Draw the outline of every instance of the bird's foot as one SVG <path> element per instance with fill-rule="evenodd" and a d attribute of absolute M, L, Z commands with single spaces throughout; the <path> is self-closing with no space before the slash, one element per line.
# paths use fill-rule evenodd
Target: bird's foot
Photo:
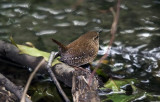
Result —
<path fill-rule="evenodd" d="M 87 70 L 82 67 L 73 67 L 75 70 L 79 70 L 87 72 L 90 72 Z"/>

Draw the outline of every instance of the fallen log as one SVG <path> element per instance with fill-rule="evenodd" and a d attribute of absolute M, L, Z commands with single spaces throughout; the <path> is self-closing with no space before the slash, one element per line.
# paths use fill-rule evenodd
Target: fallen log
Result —
<path fill-rule="evenodd" d="M 75 69 L 70 66 L 67 65 L 63 63 L 59 63 L 51 67 L 52 69 L 52 70 L 56 76 L 56 78 L 65 84 L 70 87 L 72 87 L 72 94 L 74 102 L 99 102 L 100 100 L 98 96 L 97 90 L 98 88 L 98 82 L 96 78 L 94 77 L 93 76 L 93 81 L 91 85 L 89 87 L 87 81 L 89 77 L 90 73 L 89 75 L 88 72 L 79 71 L 75 71 Z M 11 44 L 0 40 L 0 58 L 2 59 L 4 58 L 18 64 L 32 68 L 34 71 L 34 69 L 38 63 L 42 60 L 43 57 L 36 57 L 25 54 L 21 54 L 18 52 L 20 52 L 18 48 L 15 46 Z M 40 68 L 39 73 L 47 73 L 46 66 L 47 68 L 47 60 Z"/>

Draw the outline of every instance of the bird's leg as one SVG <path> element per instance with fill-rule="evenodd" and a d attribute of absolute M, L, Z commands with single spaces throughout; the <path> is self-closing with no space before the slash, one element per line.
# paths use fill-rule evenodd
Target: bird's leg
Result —
<path fill-rule="evenodd" d="M 84 68 L 88 71 L 86 72 L 89 72 L 91 73 L 91 67 L 92 67 L 90 63 L 88 63 L 84 65 L 79 66 L 82 68 Z"/>
<path fill-rule="evenodd" d="M 82 67 L 71 66 L 76 70 L 83 70 L 81 71 L 90 72 Z"/>

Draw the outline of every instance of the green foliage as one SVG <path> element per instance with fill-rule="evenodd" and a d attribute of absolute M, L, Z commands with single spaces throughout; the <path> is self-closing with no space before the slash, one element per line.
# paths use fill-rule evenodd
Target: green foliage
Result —
<path fill-rule="evenodd" d="M 131 83 L 135 83 L 137 81 L 134 79 L 127 79 L 123 80 L 125 79 L 121 80 L 117 80 L 109 79 L 109 82 L 108 80 L 104 87 L 112 89 L 114 92 L 121 92 L 119 91 L 124 92 L 123 90 L 120 90 L 120 87 L 127 84 Z"/>
<path fill-rule="evenodd" d="M 32 97 L 32 101 L 35 102 L 40 101 L 38 100 L 43 100 L 49 102 L 62 102 L 63 101 L 59 94 L 58 93 L 56 88 L 55 85 L 49 82 L 45 82 L 47 81 L 43 82 L 37 82 L 32 85 L 29 90 L 29 94 L 30 93 Z"/>
<path fill-rule="evenodd" d="M 41 57 L 40 56 L 44 57 L 44 58 L 47 62 L 50 54 L 50 53 L 45 52 L 37 49 L 37 48 L 30 47 L 23 45 L 19 45 L 17 44 L 19 51 L 20 49 L 20 54 L 25 54 L 37 57 Z M 58 63 L 62 63 L 58 60 L 59 58 L 59 57 L 53 60 L 55 61 L 52 62 L 52 66 Z"/>
<path fill-rule="evenodd" d="M 147 101 L 151 101 L 160 100 L 160 96 L 155 97 L 155 95 L 151 93 L 149 93 L 136 87 L 134 84 L 139 82 L 138 80 L 134 79 L 129 79 L 117 80 L 109 79 L 109 81 L 107 81 L 107 82 L 104 86 L 104 88 L 102 88 L 103 90 L 108 88 L 113 90 L 112 91 L 112 92 L 108 94 L 106 94 L 106 98 L 102 100 L 102 102 L 106 102 L 110 100 L 112 100 L 114 102 L 132 102 L 130 101 L 145 99 Z M 132 90 L 132 94 L 128 95 L 126 94 L 126 90 L 123 89 L 122 86 L 129 85 L 130 83 Z"/>
<path fill-rule="evenodd" d="M 17 43 L 17 45 L 20 51 L 20 54 L 26 54 L 37 57 L 42 56 L 43 56 L 46 61 L 48 61 L 49 56 L 50 54 L 46 52 L 42 51 L 39 50 L 35 48 L 22 45 L 18 45 Z"/>
<path fill-rule="evenodd" d="M 17 43 L 13 40 L 12 36 L 10 36 L 10 40 L 12 44 L 16 46 L 20 51 L 19 55 L 20 54 L 25 54 L 36 57 L 41 57 L 39 56 L 43 57 L 47 62 L 50 55 L 50 53 L 39 50 L 37 48 L 33 47 L 31 47 L 23 45 L 15 44 Z M 58 63 L 62 63 L 58 60 L 59 58 L 59 57 L 55 59 L 54 59 L 52 63 L 52 66 Z"/>

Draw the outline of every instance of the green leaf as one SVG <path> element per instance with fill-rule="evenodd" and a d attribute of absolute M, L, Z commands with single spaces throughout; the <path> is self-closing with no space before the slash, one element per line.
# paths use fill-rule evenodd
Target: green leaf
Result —
<path fill-rule="evenodd" d="M 104 86 L 105 88 L 109 88 L 113 90 L 113 92 L 121 92 L 119 91 L 123 92 L 125 91 L 121 90 L 120 91 L 120 87 L 126 84 L 134 83 L 137 82 L 136 79 L 126 79 L 118 80 L 114 80 L 110 78 L 108 82 L 107 80 L 107 82 Z"/>
<path fill-rule="evenodd" d="M 34 102 L 36 102 L 42 99 L 45 101 L 43 102 L 47 101 L 52 102 L 62 102 L 63 101 L 60 95 L 58 94 L 56 86 L 52 83 L 44 81 L 45 82 L 37 82 L 33 84 L 32 85 L 29 89 L 30 94 L 31 92 L 32 100 Z"/>
<path fill-rule="evenodd" d="M 130 102 L 130 101 L 142 96 L 146 94 L 144 93 L 146 92 L 138 90 L 138 89 L 135 85 L 134 87 L 134 83 L 135 83 L 139 82 L 135 79 L 125 79 L 117 80 L 109 79 L 109 81 L 107 81 L 107 82 L 104 86 L 105 88 L 109 88 L 113 90 L 112 93 L 108 94 L 106 99 L 102 100 L 102 102 L 105 102 L 111 100 L 114 102 Z M 126 95 L 126 94 L 125 90 L 121 89 L 122 85 L 123 86 L 129 84 L 130 84 L 133 90 L 133 94 L 131 95 Z"/>
<path fill-rule="evenodd" d="M 22 45 L 19 45 L 17 44 L 19 51 L 20 49 L 20 54 L 25 54 L 37 57 L 41 57 L 40 56 L 44 57 L 44 58 L 47 62 L 50 55 L 50 53 L 39 50 L 36 48 L 26 46 Z M 52 67 L 53 66 L 58 63 L 62 63 L 58 60 L 59 58 L 59 57 L 55 59 L 54 59 L 52 63 Z"/>
<path fill-rule="evenodd" d="M 109 88 L 113 90 L 111 93 L 107 94 L 106 93 L 106 97 L 103 96 L 103 98 L 102 102 L 105 102 L 111 100 L 114 102 L 129 102 L 137 100 L 142 101 L 147 101 L 147 102 L 160 100 L 160 94 L 159 96 L 154 94 L 155 93 L 148 93 L 145 91 L 141 89 L 136 87 L 134 84 L 134 83 L 138 83 L 139 81 L 135 79 L 129 79 L 117 80 L 109 79 L 109 80 L 105 85 L 104 84 L 105 88 Z M 132 94 L 130 95 L 126 95 L 125 90 L 121 89 L 122 85 L 123 86 L 127 84 L 130 84 L 133 90 Z"/>
<path fill-rule="evenodd" d="M 39 56 L 44 57 L 44 58 L 47 62 L 50 55 L 50 53 L 39 50 L 37 48 L 33 47 L 31 47 L 23 45 L 15 44 L 17 43 L 13 40 L 12 36 L 10 36 L 10 40 L 12 44 L 16 46 L 20 51 L 20 54 L 25 54 L 36 57 L 41 57 Z M 52 63 L 52 67 L 53 66 L 58 63 L 62 63 L 58 60 L 59 58 L 59 57 L 55 59 L 54 59 Z"/>
<path fill-rule="evenodd" d="M 39 50 L 35 48 L 22 45 L 18 45 L 17 43 L 17 45 L 20 51 L 20 54 L 27 54 L 32 56 L 39 57 L 41 56 L 44 57 L 44 58 L 47 62 L 50 54 L 51 53 L 49 53 L 42 51 Z"/>

